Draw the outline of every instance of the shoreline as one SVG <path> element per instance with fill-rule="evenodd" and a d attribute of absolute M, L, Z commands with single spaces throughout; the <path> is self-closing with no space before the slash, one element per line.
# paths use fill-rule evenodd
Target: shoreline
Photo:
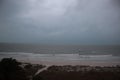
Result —
<path fill-rule="evenodd" d="M 71 54 L 41 54 L 25 53 L 17 53 L 13 52 L 9 53 L 11 52 L 6 53 L 2 52 L 4 53 L 1 53 L 0 59 L 5 58 L 12 58 L 16 59 L 21 62 L 36 64 L 51 65 L 83 65 L 98 66 L 111 66 L 120 65 L 120 56 L 113 56 L 109 54 L 110 55 L 87 55 Z"/>
<path fill-rule="evenodd" d="M 120 65 L 117 64 L 115 67 L 115 65 L 110 66 L 106 66 L 102 64 L 92 63 L 95 64 L 92 66 L 88 64 L 84 65 L 80 64 L 73 64 L 73 62 L 68 63 L 64 62 L 64 65 L 61 61 L 61 64 L 54 61 L 55 63 L 50 65 L 50 61 L 49 63 L 49 65 L 47 61 L 46 63 L 44 61 L 44 64 L 47 64 L 47 65 L 43 65 L 42 61 L 41 63 L 30 61 L 24 61 L 24 62 L 21 60 L 9 58 L 5 58 L 0 61 L 0 80 L 120 80 Z M 9 70 L 9 72 L 7 71 L 5 70 Z M 6 73 L 8 74 L 4 74 L 4 72 Z"/>
<path fill-rule="evenodd" d="M 17 60 L 24 63 L 38 64 L 46 65 L 47 67 L 47 65 L 50 66 L 54 65 L 58 66 L 71 65 L 75 66 L 76 65 L 83 65 L 96 66 L 113 66 L 120 65 L 120 62 L 102 62 L 98 61 L 100 62 L 94 61 L 32 61 L 28 60 L 30 61 L 22 60 Z"/>

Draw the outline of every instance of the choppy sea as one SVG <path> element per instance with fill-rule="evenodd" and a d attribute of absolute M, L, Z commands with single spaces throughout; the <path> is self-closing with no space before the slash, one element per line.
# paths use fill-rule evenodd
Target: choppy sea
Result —
<path fill-rule="evenodd" d="M 120 62 L 120 46 L 114 45 L 115 46 L 111 45 L 103 46 L 104 45 L 100 46 L 99 44 L 99 46 L 93 45 L 95 46 L 79 45 L 33 45 L 17 44 L 0 44 L 0 59 L 4 58 L 8 58 L 10 57 L 23 60 L 31 60 L 48 61 L 100 61 L 98 62 L 103 61 L 104 63 L 104 61 L 108 62 L 112 61 L 116 62 Z"/>

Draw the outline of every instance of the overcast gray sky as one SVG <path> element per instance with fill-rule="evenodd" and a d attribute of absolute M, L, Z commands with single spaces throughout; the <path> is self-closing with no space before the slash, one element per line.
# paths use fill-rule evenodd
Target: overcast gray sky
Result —
<path fill-rule="evenodd" d="M 120 44 L 120 0 L 0 0 L 0 42 L 21 43 L 31 43 L 50 44 Z"/>

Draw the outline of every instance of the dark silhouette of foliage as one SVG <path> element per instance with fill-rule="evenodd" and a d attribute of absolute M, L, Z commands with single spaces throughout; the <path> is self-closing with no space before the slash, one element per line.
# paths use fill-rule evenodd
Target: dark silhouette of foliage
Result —
<path fill-rule="evenodd" d="M 46 66 L 33 64 L 27 63 L 28 64 L 22 63 L 21 63 L 15 60 L 16 59 L 9 58 L 5 58 L 0 61 L 0 80 L 120 80 L 120 67 L 119 65 L 115 66 L 108 67 L 106 66 L 107 67 L 93 66 L 82 66 L 78 65 L 74 66 L 69 65 L 59 66 L 54 66 L 56 65 L 51 66 L 46 70 L 43 71 L 36 75 L 35 74 L 38 70 L 43 68 L 44 67 Z"/>
<path fill-rule="evenodd" d="M 23 68 L 19 66 L 22 64 L 14 59 L 10 58 L 5 58 L 1 60 L 0 63 L 0 80 L 28 80 L 28 79 Z"/>
<path fill-rule="evenodd" d="M 39 76 L 34 76 L 37 71 L 45 67 L 46 66 L 35 64 L 31 64 L 29 63 L 24 66 L 24 70 L 26 71 L 26 74 L 32 78 L 34 77 L 35 80 L 37 79 L 35 78 Z"/>
<path fill-rule="evenodd" d="M 37 76 L 34 76 L 32 80 L 43 80 L 41 76 L 39 75 L 35 75 Z"/>
<path fill-rule="evenodd" d="M 118 66 L 109 67 L 105 67 L 95 66 L 97 67 L 89 66 L 72 66 L 68 65 L 66 66 L 51 66 L 46 70 L 40 73 L 39 75 L 42 76 L 43 79 L 46 80 L 120 80 L 120 67 Z"/>

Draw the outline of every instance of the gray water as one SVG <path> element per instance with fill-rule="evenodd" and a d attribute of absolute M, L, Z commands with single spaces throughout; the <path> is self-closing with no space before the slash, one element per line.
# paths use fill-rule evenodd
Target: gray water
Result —
<path fill-rule="evenodd" d="M 101 46 L 95 45 L 90 46 L 86 45 L 32 45 L 28 44 L 30 45 L 22 44 L 2 44 L 4 43 L 0 44 L 0 59 L 7 57 L 12 57 L 18 59 L 24 59 L 22 60 L 27 59 L 32 60 L 53 61 L 69 60 L 70 62 L 70 60 L 75 61 L 113 61 L 120 62 L 120 46 L 114 45 L 115 46 L 111 45 L 107 46 L 109 45 L 103 46 L 102 44 Z"/>

